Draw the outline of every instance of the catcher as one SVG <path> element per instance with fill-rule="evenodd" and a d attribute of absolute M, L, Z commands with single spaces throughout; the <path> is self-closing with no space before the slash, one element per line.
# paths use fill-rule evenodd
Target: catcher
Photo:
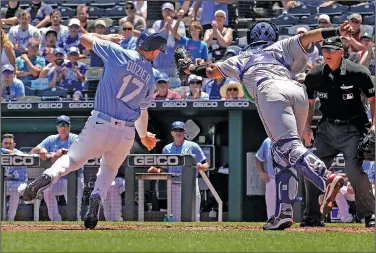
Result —
<path fill-rule="evenodd" d="M 375 200 L 368 177 L 362 167 L 363 159 L 370 160 L 375 160 L 375 138 L 374 134 L 375 126 L 375 88 L 370 72 L 366 67 L 344 58 L 344 51 L 340 37 L 325 40 L 322 45 L 323 58 L 325 63 L 315 66 L 307 75 L 305 81 L 309 102 L 309 110 L 303 136 L 306 145 L 311 145 L 312 134 L 311 125 L 315 106 L 316 98 L 320 99 L 321 105 L 319 109 L 323 115 L 317 127 L 314 143 L 314 153 L 328 166 L 339 153 L 344 154 L 345 164 L 345 172 L 354 189 L 356 210 L 358 219 L 365 219 L 365 227 L 375 227 Z M 325 226 L 316 201 L 320 194 L 312 184 L 306 180 L 306 208 L 301 226 Z M 368 99 L 371 111 L 371 123 L 369 119 L 361 98 L 362 91 Z"/>
<path fill-rule="evenodd" d="M 276 211 L 263 227 L 266 230 L 282 230 L 290 227 L 293 223 L 293 207 L 297 194 L 297 173 L 300 173 L 314 184 L 323 193 L 321 205 L 321 210 L 324 214 L 328 213 L 332 206 L 336 196 L 344 181 L 342 177 L 328 171 L 324 163 L 303 145 L 300 139 L 306 122 L 308 110 L 308 102 L 305 87 L 294 79 L 296 74 L 304 70 L 307 60 L 306 54 L 313 50 L 313 43 L 338 35 L 349 36 L 353 33 L 351 26 L 346 22 L 338 28 L 331 28 L 317 29 L 282 40 L 278 41 L 278 29 L 274 23 L 263 21 L 259 21 L 252 24 L 248 29 L 247 38 L 251 45 L 249 49 L 241 54 L 230 58 L 222 62 L 208 65 L 201 61 L 195 66 L 182 52 L 180 48 L 175 55 L 175 62 L 178 69 L 188 74 L 193 74 L 208 78 L 226 77 L 231 76 L 243 82 L 246 97 L 254 99 L 261 119 L 268 135 L 274 144 L 271 151 L 275 170 L 276 192 Z"/>

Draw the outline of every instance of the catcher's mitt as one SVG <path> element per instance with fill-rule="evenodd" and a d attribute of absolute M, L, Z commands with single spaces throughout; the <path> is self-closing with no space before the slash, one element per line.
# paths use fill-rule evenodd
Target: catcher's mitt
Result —
<path fill-rule="evenodd" d="M 178 47 L 175 51 L 173 57 L 174 57 L 174 61 L 178 74 L 182 76 L 186 75 L 184 71 L 185 70 L 193 63 L 193 59 L 189 52 L 182 47 Z"/>
<path fill-rule="evenodd" d="M 359 157 L 364 160 L 373 161 L 375 160 L 375 134 L 370 132 L 363 137 L 362 138 L 358 146 Z"/>

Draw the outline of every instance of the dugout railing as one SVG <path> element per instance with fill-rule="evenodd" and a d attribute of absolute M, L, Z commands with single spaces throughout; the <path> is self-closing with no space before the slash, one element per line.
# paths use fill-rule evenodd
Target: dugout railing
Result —
<path fill-rule="evenodd" d="M 168 166 L 183 166 L 183 171 L 181 177 L 181 221 L 195 221 L 195 211 L 196 201 L 195 194 L 196 176 L 195 159 L 193 155 L 184 155 L 138 154 L 136 155 L 129 155 L 121 167 L 124 171 L 124 177 L 126 181 L 125 191 L 122 195 L 123 200 L 122 211 L 122 216 L 125 221 L 140 220 L 144 217 L 144 203 L 140 203 L 140 199 L 144 200 L 143 196 L 140 198 L 140 193 L 136 190 L 141 188 L 137 183 L 136 174 L 141 174 L 138 172 L 144 172 L 151 166 L 165 167 Z M 6 202 L 5 185 L 4 168 L 11 166 L 25 166 L 29 170 L 39 170 L 47 168 L 51 166 L 51 160 L 43 161 L 36 155 L 1 155 L 1 162 L 0 179 L 1 185 L 0 190 L 1 202 L 0 200 L 1 220 L 6 221 Z M 78 191 L 78 171 L 67 174 L 67 186 L 66 202 L 64 220 L 77 220 L 86 212 L 87 206 L 82 203 L 81 216 L 77 213 L 78 203 L 77 199 Z M 223 204 L 220 198 L 204 172 L 199 173 L 207 185 L 218 204 L 218 221 L 222 221 L 223 213 Z M 95 159 L 88 162 L 87 166 L 84 166 L 84 170 L 90 172 L 95 175 L 99 166 L 99 159 Z M 34 209 L 33 218 L 39 221 L 39 204 Z M 138 208 L 135 203 L 136 193 L 138 194 Z M 163 221 L 160 217 L 156 220 L 154 216 L 153 221 Z M 172 211 L 170 207 L 166 214 Z M 87 181 L 85 178 L 85 186 Z"/>

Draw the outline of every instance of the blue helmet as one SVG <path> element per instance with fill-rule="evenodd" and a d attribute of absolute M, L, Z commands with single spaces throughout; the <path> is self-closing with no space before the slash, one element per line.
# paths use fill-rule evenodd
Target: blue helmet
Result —
<path fill-rule="evenodd" d="M 247 32 L 247 43 L 248 45 L 257 44 L 269 44 L 269 45 L 277 41 L 279 36 L 278 28 L 274 23 L 267 21 L 258 21 L 253 23 L 248 27 Z"/>
<path fill-rule="evenodd" d="M 141 33 L 136 42 L 136 47 L 142 50 L 147 51 L 159 50 L 163 52 L 164 52 L 164 48 L 167 42 L 167 35 L 163 33 L 159 32 L 154 29 L 146 29 Z"/>

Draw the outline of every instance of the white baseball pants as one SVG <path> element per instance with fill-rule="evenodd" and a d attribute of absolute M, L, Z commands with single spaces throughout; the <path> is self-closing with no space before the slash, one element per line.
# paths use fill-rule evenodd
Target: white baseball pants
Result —
<path fill-rule="evenodd" d="M 84 166 L 88 160 L 98 157 L 102 157 L 100 161 L 100 168 L 98 172 L 97 177 L 92 194 L 99 194 L 104 203 L 111 184 L 114 180 L 119 168 L 129 153 L 134 141 L 135 135 L 135 128 L 126 126 L 124 122 L 119 120 L 113 119 L 109 122 L 98 117 L 99 112 L 93 111 L 81 132 L 69 149 L 68 154 L 63 156 L 56 161 L 51 168 L 46 170 L 44 173 L 52 176 L 54 183 L 61 177 Z"/>
<path fill-rule="evenodd" d="M 339 214 L 341 221 L 342 222 L 346 223 L 351 222 L 353 221 L 353 217 L 349 212 L 349 205 L 347 201 L 347 200 L 351 201 L 355 201 L 354 194 L 352 194 L 348 193 L 347 186 L 343 186 L 338 193 L 335 199 L 336 202 L 339 210 Z"/>
<path fill-rule="evenodd" d="M 106 221 L 123 221 L 122 214 L 122 202 L 121 195 L 125 190 L 125 182 L 124 178 L 116 177 L 114 181 L 112 182 L 107 194 L 106 200 L 103 204 L 104 212 L 104 216 Z"/>
<path fill-rule="evenodd" d="M 267 213 L 267 217 L 268 219 L 273 215 L 275 214 L 276 204 L 276 190 L 275 179 L 270 178 L 270 180 L 269 182 L 265 184 L 265 198 Z"/>
<path fill-rule="evenodd" d="M 7 221 L 14 221 L 16 214 L 19 202 L 19 199 L 22 195 L 27 185 L 27 183 L 20 181 L 6 181 L 6 192 L 7 196 L 10 196 L 8 204 L 9 208 L 8 209 Z"/>
<path fill-rule="evenodd" d="M 171 199 L 172 197 L 171 205 L 172 213 L 176 222 L 180 222 L 181 220 L 181 182 L 172 182 L 172 188 Z M 196 203 L 195 214 L 196 222 L 200 222 L 200 214 L 201 196 L 198 183 L 198 178 L 196 178 Z"/>

